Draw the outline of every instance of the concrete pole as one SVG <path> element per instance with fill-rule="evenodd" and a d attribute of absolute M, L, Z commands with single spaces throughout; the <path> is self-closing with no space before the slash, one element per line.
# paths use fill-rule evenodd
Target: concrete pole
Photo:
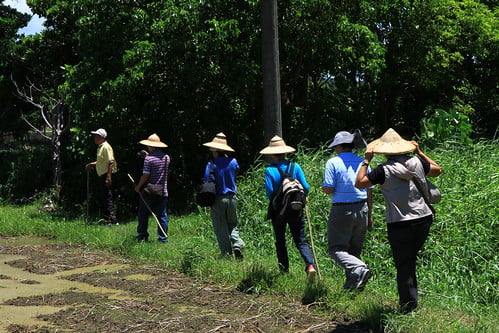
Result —
<path fill-rule="evenodd" d="M 282 136 L 281 100 L 280 83 L 279 54 L 278 26 L 277 5 L 277 0 L 262 0 L 262 6 L 261 10 L 262 20 L 261 24 L 262 32 L 262 59 L 263 81 L 263 98 L 264 128 L 265 144 L 267 144 L 274 135 Z"/>

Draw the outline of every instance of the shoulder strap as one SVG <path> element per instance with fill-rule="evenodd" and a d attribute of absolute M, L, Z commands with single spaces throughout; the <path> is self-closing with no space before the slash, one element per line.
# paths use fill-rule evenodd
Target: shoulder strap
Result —
<path fill-rule="evenodd" d="M 420 193 L 424 200 L 427 205 L 432 209 L 431 204 L 430 205 L 428 194 L 423 190 L 419 181 L 415 180 L 414 174 L 411 180 L 413 182 L 417 189 Z M 403 166 L 407 168 L 407 166 L 403 163 L 397 161 L 397 163 L 399 163 L 403 165 Z M 421 161 L 420 162 L 421 164 Z"/>
<path fill-rule="evenodd" d="M 208 180 L 212 180 L 215 181 L 214 170 L 214 161 L 213 159 L 209 162 L 210 164 L 210 171 L 209 175 Z"/>
<path fill-rule="evenodd" d="M 289 166 L 288 167 L 289 170 L 288 173 L 289 176 L 294 178 L 293 176 L 295 167 L 295 163 L 294 162 L 290 162 Z"/>
<path fill-rule="evenodd" d="M 281 179 L 283 179 L 287 176 L 286 175 L 277 164 L 272 164 L 272 166 L 274 166 L 278 171 L 281 177 Z"/>

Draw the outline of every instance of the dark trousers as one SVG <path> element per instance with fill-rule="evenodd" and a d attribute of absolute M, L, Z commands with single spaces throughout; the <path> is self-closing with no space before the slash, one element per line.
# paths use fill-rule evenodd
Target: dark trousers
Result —
<path fill-rule="evenodd" d="M 117 175 L 113 173 L 111 180 L 111 186 L 106 186 L 106 182 L 107 174 L 105 174 L 99 177 L 99 182 L 101 202 L 101 209 L 103 213 L 103 219 L 108 223 L 117 223 L 116 213 L 114 206 L 113 201 L 115 194 L 115 190 L 117 186 Z"/>
<path fill-rule="evenodd" d="M 392 223 L 387 224 L 388 236 L 397 272 L 397 282 L 399 297 L 399 303 L 404 311 L 411 311 L 417 307 L 418 291 L 416 272 L 416 263 L 418 252 L 422 247 L 428 236 L 431 225 L 433 221 L 433 216 L 431 215 L 423 218 L 407 221 Z"/>
<path fill-rule="evenodd" d="M 168 226 L 167 205 L 168 197 L 162 197 L 157 199 L 147 200 L 147 203 L 158 219 L 162 228 L 166 234 L 168 233 Z M 142 199 L 140 200 L 138 211 L 138 224 L 137 228 L 138 238 L 139 239 L 147 240 L 149 235 L 148 230 L 148 220 L 150 215 L 151 215 L 149 210 Z M 158 240 L 162 242 L 168 242 L 167 234 L 166 236 L 158 225 L 157 230 Z"/>
<path fill-rule="evenodd" d="M 304 223 L 304 217 L 298 212 L 286 212 L 282 217 L 278 216 L 272 219 L 272 224 L 274 231 L 276 243 L 275 243 L 279 268 L 283 271 L 289 271 L 289 262 L 285 236 L 286 232 L 286 227 L 288 224 L 295 244 L 307 266 L 310 265 L 314 265 L 313 257 L 309 246 L 305 238 Z"/>

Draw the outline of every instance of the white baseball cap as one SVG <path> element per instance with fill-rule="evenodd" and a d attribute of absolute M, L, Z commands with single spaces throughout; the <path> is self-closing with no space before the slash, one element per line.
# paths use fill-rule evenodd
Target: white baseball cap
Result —
<path fill-rule="evenodd" d="M 91 134 L 93 134 L 101 136 L 102 138 L 106 138 L 107 137 L 107 133 L 105 129 L 101 128 L 100 128 L 95 131 L 91 131 Z"/>

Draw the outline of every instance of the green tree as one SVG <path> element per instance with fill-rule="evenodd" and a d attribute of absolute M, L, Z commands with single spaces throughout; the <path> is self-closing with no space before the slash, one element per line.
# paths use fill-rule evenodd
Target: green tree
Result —
<path fill-rule="evenodd" d="M 185 205 L 208 157 L 201 144 L 222 130 L 227 134 L 242 165 L 249 165 L 263 145 L 262 114 L 262 88 L 259 1 L 186 0 L 170 1 L 136 0 L 117 1 L 107 0 L 29 0 L 34 12 L 47 18 L 47 30 L 33 38 L 24 38 L 26 65 L 57 86 L 72 114 L 74 128 L 69 148 L 71 160 L 67 174 L 75 174 L 84 157 L 95 152 L 87 134 L 91 130 L 102 126 L 108 129 L 123 170 L 134 172 L 140 169 L 140 160 L 131 158 L 139 147 L 136 142 L 155 131 L 171 146 L 173 201 Z M 283 133 L 288 142 L 295 145 L 305 139 L 312 146 L 323 144 L 339 130 L 360 128 L 371 138 L 391 126 L 407 137 L 419 134 L 420 119 L 432 116 L 436 109 L 466 114 L 473 122 L 475 133 L 492 136 L 497 124 L 497 78 L 498 46 L 497 11 L 492 4 L 469 0 L 387 0 L 331 1 L 280 0 L 279 5 L 281 79 L 283 98 Z"/>
<path fill-rule="evenodd" d="M 0 100 L 2 101 L 0 105 L 0 134 L 7 133 L 12 133 L 19 136 L 26 128 L 15 111 L 20 101 L 15 97 L 13 93 L 15 89 L 11 81 L 11 75 L 14 70 L 22 70 L 18 67 L 20 56 L 20 47 L 18 30 L 27 25 L 30 18 L 28 14 L 23 14 L 8 6 L 4 5 L 4 1 L 0 1 Z"/>
<path fill-rule="evenodd" d="M 431 116 L 431 109 L 454 109 L 472 113 L 476 126 L 477 133 L 484 132 L 491 135 L 497 125 L 497 88 L 496 84 L 499 42 L 497 11 L 493 12 L 480 2 L 468 0 L 402 1 L 378 1 L 369 27 L 377 33 L 380 42 L 386 49 L 385 69 L 375 88 L 378 92 L 378 117 L 381 121 L 381 129 L 392 126 L 400 128 L 402 132 L 411 132 L 414 123 L 426 116 Z"/>

